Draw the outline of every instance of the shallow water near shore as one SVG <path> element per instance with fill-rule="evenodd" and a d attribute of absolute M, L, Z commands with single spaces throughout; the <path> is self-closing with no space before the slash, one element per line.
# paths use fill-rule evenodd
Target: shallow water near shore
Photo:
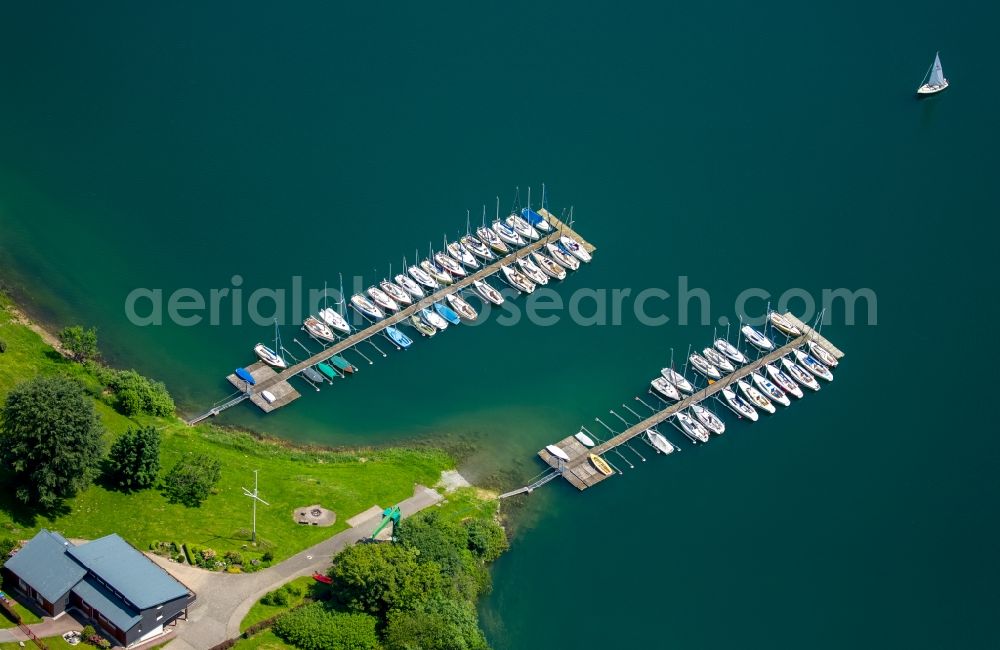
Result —
<path fill-rule="evenodd" d="M 362 371 L 317 393 L 298 381 L 302 399 L 268 417 L 243 404 L 218 420 L 303 442 L 350 445 L 436 440 L 469 449 L 462 475 L 516 486 L 544 469 L 533 454 L 583 425 L 602 436 L 596 416 L 612 427 L 668 359 L 705 346 L 744 288 L 759 287 L 775 296 L 799 287 L 819 301 L 824 289 L 871 289 L 877 297 L 877 326 L 863 303 L 851 327 L 840 302 L 822 332 L 848 354 L 832 384 L 752 426 L 732 419 L 726 434 L 697 449 L 671 432 L 684 451 L 664 459 L 643 444 L 610 458 L 625 474 L 582 494 L 559 480 L 530 495 L 517 513 L 515 546 L 494 567 L 494 590 L 480 606 L 487 637 L 496 648 L 651 647 L 991 647 L 997 645 L 996 465 L 1000 452 L 981 394 L 956 400 L 966 381 L 947 354 L 995 365 L 998 354 L 963 338 L 1000 316 L 993 290 L 998 135 L 992 27 L 999 17 L 996 7 L 864 4 L 586 9 L 575 4 L 454 10 L 438 15 L 416 5 L 377 16 L 340 8 L 270 10 L 246 4 L 168 11 L 127 4 L 83 7 L 58 16 L 26 6 L 6 9 L 0 80 L 0 274 L 46 321 L 96 324 L 108 359 L 164 380 L 185 412 L 202 411 L 231 391 L 223 376 L 252 361 L 251 347 L 274 336 L 269 328 L 249 325 L 135 327 L 125 316 L 125 296 L 134 289 L 230 289 L 237 274 L 244 288 L 336 285 L 339 273 L 374 281 L 465 228 L 466 215 L 510 209 L 515 187 L 537 207 L 543 180 L 553 212 L 575 205 L 576 229 L 598 247 L 594 261 L 555 287 L 567 302 L 576 290 L 629 289 L 619 325 L 579 326 L 562 311 L 556 324 L 457 326 L 404 352 L 347 354 Z M 679 276 L 711 296 L 709 323 L 680 325 Z M 911 95 L 938 48 L 952 89 L 918 103 Z M 636 293 L 654 286 L 672 294 L 647 306 L 672 318 L 657 328 L 641 324 L 634 311 Z M 305 335 L 286 325 L 284 344 L 297 355 Z M 937 384 L 931 376 L 947 364 L 951 380 Z"/>

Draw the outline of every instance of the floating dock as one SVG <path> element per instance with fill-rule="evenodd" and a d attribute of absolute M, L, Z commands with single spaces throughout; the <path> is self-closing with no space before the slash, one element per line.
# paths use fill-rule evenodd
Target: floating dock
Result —
<path fill-rule="evenodd" d="M 648 429 L 655 427 L 680 411 L 720 393 L 725 388 L 748 376 L 768 363 L 774 362 L 811 341 L 816 342 L 839 360 L 845 354 L 816 331 L 792 315 L 787 313 L 783 315 L 803 332 L 801 336 L 791 339 L 771 352 L 741 367 L 681 400 L 670 405 L 593 448 L 587 448 L 572 435 L 554 443 L 569 456 L 569 461 L 560 461 L 544 448 L 537 453 L 539 457 L 572 485 L 580 490 L 584 490 L 610 477 L 598 471 L 589 460 L 589 454 L 602 456 L 642 434 Z M 505 497 L 532 491 L 533 485 L 504 494 Z"/>
<path fill-rule="evenodd" d="M 383 333 L 387 327 L 408 321 L 411 315 L 444 299 L 447 295 L 459 292 L 499 272 L 501 267 L 513 263 L 515 259 L 540 249 L 550 242 L 557 242 L 561 236 L 569 236 L 578 241 L 588 253 L 593 253 L 597 248 L 543 207 L 537 212 L 552 225 L 552 232 L 513 251 L 508 255 L 493 262 L 416 302 L 332 344 L 326 345 L 323 350 L 279 372 L 260 361 L 247 367 L 256 381 L 252 387 L 232 373 L 226 379 L 244 393 L 189 420 L 188 424 L 196 424 L 248 399 L 267 414 L 290 403 L 301 396 L 288 381 L 308 368 Z M 277 398 L 272 402 L 265 400 L 261 394 L 266 390 Z"/>

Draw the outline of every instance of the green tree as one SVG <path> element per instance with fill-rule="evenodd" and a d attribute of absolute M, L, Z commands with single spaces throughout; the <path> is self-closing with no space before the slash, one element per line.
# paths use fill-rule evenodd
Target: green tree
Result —
<path fill-rule="evenodd" d="M 70 379 L 38 377 L 15 386 L 7 396 L 0 421 L 0 463 L 12 472 L 18 485 L 15 496 L 24 503 L 34 502 L 45 508 L 50 508 L 88 486 L 97 472 L 103 453 L 103 430 L 91 400 L 80 385 Z"/>
<path fill-rule="evenodd" d="M 394 610 L 389 613 L 384 636 L 386 650 L 488 650 L 488 645 L 478 625 L 478 617 L 471 602 L 450 600 L 439 594 L 425 600 L 414 610 Z"/>
<path fill-rule="evenodd" d="M 108 476 L 113 484 L 127 491 L 146 489 L 155 485 L 160 469 L 160 433 L 152 426 L 130 427 L 112 444 L 108 457 Z"/>
<path fill-rule="evenodd" d="M 97 330 L 93 327 L 86 329 L 78 324 L 63 329 L 59 334 L 60 343 L 73 357 L 76 361 L 81 362 L 98 357 L 99 353 L 97 339 Z"/>
<path fill-rule="evenodd" d="M 176 503 L 181 503 L 190 507 L 197 507 L 207 498 L 214 486 L 221 477 L 221 462 L 204 454 L 189 454 L 179 460 L 172 468 L 164 480 L 164 491 L 170 501 Z"/>
<path fill-rule="evenodd" d="M 115 396 L 115 406 L 123 413 L 130 416 L 143 413 L 159 416 L 170 416 L 174 411 L 174 403 L 164 384 L 150 380 L 134 370 L 125 370 L 108 373 L 105 379 L 108 386 Z"/>
<path fill-rule="evenodd" d="M 493 562 L 509 548 L 509 543 L 505 532 L 502 526 L 496 522 L 491 520 L 473 519 L 466 524 L 468 539 L 468 547 L 476 556 L 485 562 Z"/>
<path fill-rule="evenodd" d="M 418 562 L 418 553 L 415 549 L 396 544 L 382 543 L 352 545 L 339 554 L 329 574 L 332 581 L 331 590 L 350 610 L 373 614 L 383 621 L 389 609 L 412 607 L 431 594 L 440 590 L 443 583 L 439 566 L 432 561 Z"/>
<path fill-rule="evenodd" d="M 332 612 L 326 609 L 322 603 L 313 603 L 294 610 L 278 619 L 272 629 L 279 638 L 302 650 L 376 650 L 380 647 L 376 629 L 376 619 L 370 615 L 359 613 Z"/>

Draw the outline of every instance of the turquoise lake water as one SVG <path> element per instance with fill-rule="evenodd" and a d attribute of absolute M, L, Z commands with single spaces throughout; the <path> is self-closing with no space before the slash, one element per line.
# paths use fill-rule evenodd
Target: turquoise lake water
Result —
<path fill-rule="evenodd" d="M 998 443 L 986 380 L 998 359 L 989 325 L 998 317 L 993 259 L 1000 211 L 995 33 L 999 10 L 984 4 L 724 2 L 701 6 L 581 6 L 577 3 L 360 9 L 314 4 L 278 8 L 258 3 L 153 7 L 124 3 L 70 8 L 5 7 L 0 52 L 0 274 L 50 322 L 95 324 L 108 358 L 164 380 L 186 413 L 205 409 L 231 391 L 223 378 L 273 332 L 251 324 L 135 327 L 125 316 L 125 298 L 134 288 L 222 290 L 239 274 L 243 289 L 335 286 L 339 274 L 372 281 L 465 228 L 466 213 L 510 209 L 516 188 L 537 207 L 543 181 L 554 213 L 575 205 L 576 228 L 599 248 L 594 261 L 557 287 L 567 301 L 579 290 L 666 289 L 673 298 L 648 304 L 672 319 L 657 328 L 640 324 L 627 297 L 620 325 L 579 326 L 562 311 L 558 323 L 458 327 L 384 359 L 368 347 L 359 375 L 316 394 L 303 384 L 298 402 L 266 418 L 247 405 L 219 419 L 292 439 L 342 445 L 440 439 L 474 448 L 463 471 L 513 487 L 542 470 L 534 452 L 583 426 L 600 434 L 596 416 L 611 426 L 671 355 L 708 344 L 720 317 L 735 318 L 735 300 L 745 289 L 760 288 L 774 297 L 798 288 L 819 300 L 824 289 L 870 289 L 877 297 L 877 325 L 863 303 L 852 326 L 837 303 L 823 332 L 848 354 L 833 384 L 754 426 L 728 420 L 727 434 L 697 449 L 673 435 L 684 451 L 667 458 L 624 451 L 637 467 L 583 494 L 558 481 L 529 496 L 516 514 L 514 548 L 494 566 L 495 591 L 481 603 L 482 621 L 495 648 L 655 647 L 688 648 L 997 647 Z M 710 323 L 678 324 L 678 282 L 710 295 Z M 912 93 L 938 48 L 952 89 L 919 102 Z M 303 335 L 288 324 L 281 333 L 292 352 Z"/>

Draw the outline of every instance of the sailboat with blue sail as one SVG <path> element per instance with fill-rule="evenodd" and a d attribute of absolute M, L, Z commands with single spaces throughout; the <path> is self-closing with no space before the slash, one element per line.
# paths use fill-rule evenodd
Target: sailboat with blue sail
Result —
<path fill-rule="evenodd" d="M 924 82 L 919 86 L 916 92 L 918 96 L 924 96 L 938 93 L 948 88 L 949 84 L 948 80 L 944 77 L 943 70 L 938 52 L 936 53 L 934 61 L 925 76 Z"/>

